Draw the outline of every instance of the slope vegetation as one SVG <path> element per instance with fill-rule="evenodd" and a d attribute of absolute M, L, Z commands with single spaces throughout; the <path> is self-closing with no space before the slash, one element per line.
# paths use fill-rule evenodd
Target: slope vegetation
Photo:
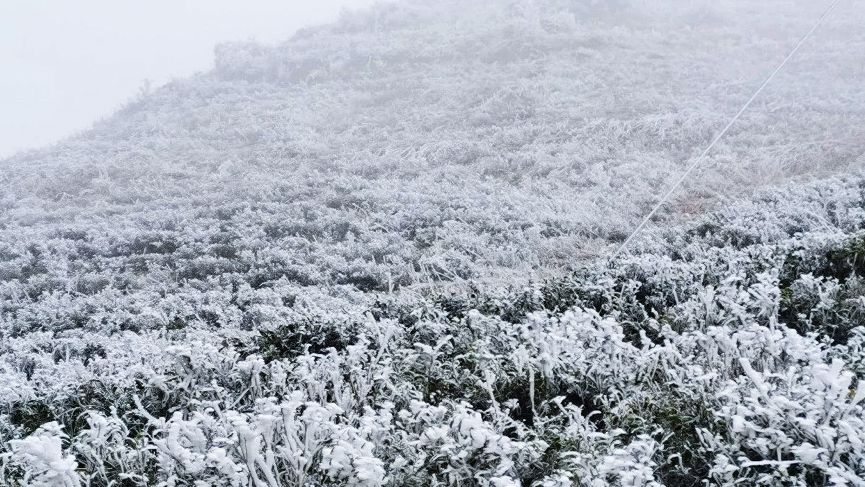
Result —
<path fill-rule="evenodd" d="M 858 177 L 763 192 L 678 228 L 642 239 L 634 256 L 588 266 L 566 277 L 521 288 L 476 290 L 462 294 L 324 295 L 283 280 L 258 290 L 238 281 L 221 291 L 191 287 L 163 295 L 140 312 L 155 324 L 148 329 L 125 329 L 114 320 L 136 313 L 120 294 L 86 299 L 95 318 L 63 331 L 34 325 L 65 312 L 56 294 L 5 304 L 2 382 L 2 482 L 8 485 L 269 485 L 453 485 L 565 487 L 575 485 L 861 485 L 865 469 L 865 321 L 865 179 Z"/>
<path fill-rule="evenodd" d="M 140 98 L 89 131 L 45 150 L 7 160 L 1 220 L 28 242 L 53 242 L 68 229 L 117 243 L 148 233 L 161 234 L 180 249 L 209 245 L 212 239 L 233 247 L 246 266 L 255 265 L 243 256 L 265 247 L 275 273 L 304 284 L 360 283 L 362 288 L 388 290 L 403 285 L 562 270 L 603 251 L 608 242 L 622 239 L 687 163 L 729 119 L 808 28 L 824 7 L 803 2 L 666 5 L 615 2 L 609 6 L 551 0 L 539 2 L 405 2 L 347 15 L 336 24 L 301 32 L 283 45 L 272 48 L 246 43 L 219 46 L 214 71 L 171 83 Z M 703 212 L 718 196 L 738 194 L 766 184 L 838 172 L 861 164 L 865 69 L 860 59 L 862 11 L 850 6 L 838 11 L 725 139 L 693 183 L 660 218 Z M 185 262 L 164 265 L 181 273 Z"/>
<path fill-rule="evenodd" d="M 860 172 L 865 110 L 863 11 L 844 5 L 738 124 L 690 183 L 624 257 L 611 262 L 593 259 L 623 238 L 693 156 L 722 127 L 825 7 L 803 2 L 658 3 L 545 0 L 533 2 L 443 0 L 380 5 L 301 33 L 278 47 L 241 43 L 218 46 L 214 70 L 145 93 L 91 129 L 46 149 L 5 159 L 0 198 L 0 484 L 63 486 L 477 485 L 482 487 L 600 485 L 863 485 L 865 317 L 865 184 Z"/>

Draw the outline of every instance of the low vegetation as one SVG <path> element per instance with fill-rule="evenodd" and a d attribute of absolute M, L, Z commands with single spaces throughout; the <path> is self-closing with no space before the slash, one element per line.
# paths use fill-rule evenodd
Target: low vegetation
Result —
<path fill-rule="evenodd" d="M 15 486 L 460 486 L 505 487 L 761 485 L 865 485 L 865 177 L 861 172 L 862 64 L 849 61 L 863 40 L 859 11 L 843 11 L 797 64 L 735 128 L 698 176 L 621 258 L 599 259 L 624 238 L 677 172 L 747 98 L 753 85 L 822 9 L 802 4 L 786 17 L 788 2 L 677 6 L 640 2 L 457 2 L 381 4 L 271 47 L 248 43 L 220 46 L 214 70 L 146 93 L 91 129 L 54 146 L 3 160 L 5 183 L 0 193 L 0 484 Z"/>
<path fill-rule="evenodd" d="M 865 180 L 854 178 L 763 192 L 687 224 L 640 239 L 632 256 L 587 266 L 569 276 L 519 288 L 492 287 L 457 293 L 360 293 L 343 284 L 320 296 L 283 278 L 254 289 L 242 277 L 214 279 L 128 305 L 111 287 L 90 295 L 88 320 L 73 321 L 83 310 L 62 308 L 57 291 L 35 300 L 7 295 L 2 398 L 3 482 L 48 485 L 468 485 L 501 486 L 636 485 L 859 485 L 865 472 L 865 392 L 861 387 L 865 349 L 862 249 L 865 245 Z"/>

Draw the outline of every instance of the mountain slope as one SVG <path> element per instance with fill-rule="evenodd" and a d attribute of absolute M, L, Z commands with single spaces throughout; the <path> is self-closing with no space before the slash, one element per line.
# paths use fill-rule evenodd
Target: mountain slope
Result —
<path fill-rule="evenodd" d="M 387 271 L 399 285 L 568 267 L 583 256 L 596 254 L 610 240 L 620 240 L 684 166 L 726 122 L 811 23 L 820 9 L 810 4 L 737 3 L 722 7 L 694 3 L 683 9 L 656 5 L 594 8 L 583 2 L 499 2 L 458 2 L 383 4 L 372 10 L 348 15 L 335 25 L 309 30 L 273 49 L 247 43 L 219 46 L 215 71 L 172 83 L 144 96 L 90 130 L 49 149 L 6 160 L 3 221 L 13 225 L 75 218 L 92 228 L 100 223 L 149 231 L 147 220 L 172 219 L 192 228 L 177 227 L 176 240 L 195 233 L 205 207 L 226 215 L 248 210 L 258 221 L 237 221 L 225 215 L 218 225 L 246 234 L 277 219 L 284 228 L 259 236 L 266 247 L 286 250 L 297 266 L 311 266 L 327 276 L 310 278 L 317 283 L 345 280 L 349 264 L 360 259 L 376 289 L 385 289 Z M 762 185 L 840 171 L 862 164 L 863 65 L 858 58 L 860 11 L 848 9 L 835 15 L 731 132 L 663 218 L 702 211 L 720 195 L 737 194 Z M 343 242 L 349 234 L 364 248 L 385 245 L 398 262 L 383 263 Z M 323 254 L 343 257 L 348 264 L 327 263 Z M 239 255 L 247 246 L 236 238 Z"/>
<path fill-rule="evenodd" d="M 860 176 L 760 192 L 756 198 L 732 203 L 689 224 L 643 238 L 632 256 L 588 266 L 565 278 L 521 288 L 493 288 L 458 294 L 329 295 L 282 280 L 257 290 L 230 275 L 169 292 L 125 295 L 107 290 L 72 303 L 60 293 L 5 301 L 0 425 L 3 481 L 104 485 L 121 478 L 130 485 L 184 484 L 237 485 L 530 485 L 534 486 L 613 485 L 855 485 L 865 474 L 865 432 L 863 272 L 865 180 Z M 70 329 L 48 327 L 62 313 L 77 321 Z"/>
<path fill-rule="evenodd" d="M 146 93 L 89 130 L 48 148 L 4 160 L 0 232 L 0 485 L 101 486 L 451 485 L 561 487 L 576 485 L 859 485 L 865 473 L 863 250 L 865 199 L 863 176 L 863 10 L 844 4 L 739 122 L 687 185 L 622 258 L 595 260 L 622 240 L 697 152 L 703 148 L 821 13 L 823 6 L 804 2 L 708 2 L 444 1 L 383 4 L 301 33 L 276 48 L 241 42 L 217 47 L 215 69 Z"/>

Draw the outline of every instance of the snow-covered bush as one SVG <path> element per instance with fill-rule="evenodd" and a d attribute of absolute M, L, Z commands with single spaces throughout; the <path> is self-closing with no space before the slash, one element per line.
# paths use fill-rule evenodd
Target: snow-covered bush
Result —
<path fill-rule="evenodd" d="M 3 466 L 14 465 L 24 470 L 21 482 L 25 485 L 31 485 L 35 487 L 77 487 L 81 485 L 77 471 L 77 463 L 72 455 L 64 455 L 62 443 L 66 436 L 62 431 L 62 427 L 55 422 L 51 422 L 43 425 L 27 438 L 20 440 L 11 440 L 9 444 L 12 450 L 11 455 L 4 455 L 4 460 L 9 459 L 9 463 Z"/>
<path fill-rule="evenodd" d="M 777 1 L 674 6 L 652 1 L 440 1 L 381 2 L 368 11 L 346 12 L 336 24 L 303 31 L 279 47 L 240 42 L 217 47 L 215 70 L 153 90 L 88 131 L 54 146 L 4 160 L 0 229 L 0 484 L 18 486 L 286 486 L 290 485 L 548 487 L 616 485 L 861 485 L 865 359 L 865 194 L 861 174 L 765 190 L 684 223 L 647 231 L 616 261 L 594 262 L 622 241 L 687 160 L 740 105 L 744 80 L 760 76 L 812 12 Z M 818 87 L 788 80 L 741 118 L 682 194 L 656 215 L 658 223 L 675 223 L 719 200 L 718 187 L 733 195 L 769 184 L 861 166 L 860 67 L 862 10 L 835 17 L 824 47 L 800 51 L 798 73 L 823 80 Z"/>

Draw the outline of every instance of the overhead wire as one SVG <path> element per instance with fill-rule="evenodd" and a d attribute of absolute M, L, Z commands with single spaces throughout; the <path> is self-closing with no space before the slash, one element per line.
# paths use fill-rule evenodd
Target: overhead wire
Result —
<path fill-rule="evenodd" d="M 832 4 L 793 49 L 782 62 L 769 76 L 729 122 L 687 169 L 682 175 L 646 216 L 636 228 L 613 254 L 608 259 L 614 260 L 620 253 L 626 250 L 628 246 L 669 198 L 690 175 L 714 147 L 723 137 L 765 88 L 786 65 L 839 4 L 841 0 L 836 0 Z"/>

